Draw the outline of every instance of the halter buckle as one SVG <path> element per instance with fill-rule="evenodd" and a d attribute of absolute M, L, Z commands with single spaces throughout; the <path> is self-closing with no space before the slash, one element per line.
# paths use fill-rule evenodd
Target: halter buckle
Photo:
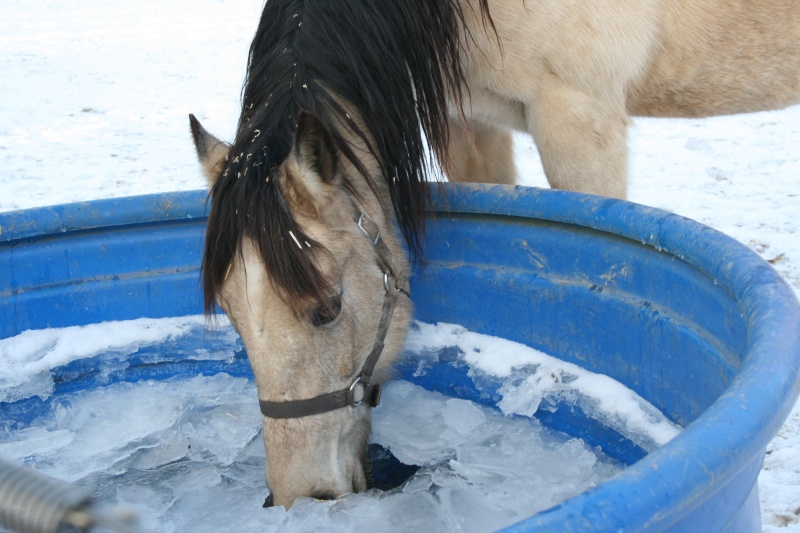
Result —
<path fill-rule="evenodd" d="M 373 245 L 377 245 L 381 237 L 380 234 L 380 228 L 369 216 L 362 212 L 360 215 L 357 223 L 362 232 L 372 241 Z M 368 228 L 365 226 L 371 226 Z"/>
<path fill-rule="evenodd" d="M 364 399 L 366 391 L 366 386 L 361 380 L 360 376 L 355 379 L 351 385 L 348 390 L 349 392 L 348 397 L 350 400 L 350 405 L 354 407 L 360 405 Z"/>

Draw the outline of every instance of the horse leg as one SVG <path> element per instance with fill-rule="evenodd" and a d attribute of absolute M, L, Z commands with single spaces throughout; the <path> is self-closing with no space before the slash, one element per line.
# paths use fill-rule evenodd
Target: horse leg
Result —
<path fill-rule="evenodd" d="M 513 149 L 513 140 L 511 131 L 471 121 L 467 129 L 459 119 L 450 119 L 450 140 L 445 165 L 449 179 L 458 182 L 516 184 L 516 177 Z"/>
<path fill-rule="evenodd" d="M 610 104 L 606 99 L 599 98 L 561 82 L 553 75 L 542 80 L 533 103 L 526 108 L 528 126 L 537 146 L 545 173 L 551 187 L 625 199 L 627 189 L 627 128 L 629 121 L 623 102 Z"/>

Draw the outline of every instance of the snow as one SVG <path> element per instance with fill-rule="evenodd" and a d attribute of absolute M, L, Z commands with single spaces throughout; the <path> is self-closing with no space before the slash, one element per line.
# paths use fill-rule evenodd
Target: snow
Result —
<path fill-rule="evenodd" d="M 220 137 L 231 139 L 238 114 L 238 99 L 246 65 L 246 51 L 261 9 L 261 0 L 176 0 L 166 3 L 149 0 L 125 4 L 95 0 L 42 1 L 33 6 L 19 2 L 0 0 L 0 164 L 0 211 L 83 200 L 204 187 L 188 132 L 188 113 L 195 113 L 208 129 Z M 630 134 L 630 200 L 681 214 L 723 231 L 756 251 L 784 277 L 796 293 L 800 295 L 800 238 L 798 232 L 800 202 L 800 105 L 787 110 L 698 120 L 636 119 Z M 800 409 L 796 408 L 770 445 L 759 481 L 764 531 L 800 531 Z M 525 185 L 546 186 L 535 148 L 526 135 L 516 137 L 517 165 Z"/>
<path fill-rule="evenodd" d="M 148 319 L 126 321 L 124 327 L 119 327 L 115 322 L 85 327 L 72 327 L 55 330 L 29 330 L 0 342 L 0 402 L 11 402 L 32 396 L 47 398 L 52 393 L 54 385 L 50 370 L 75 360 L 103 353 L 113 353 L 121 347 L 128 348 L 179 336 L 193 326 L 206 324 L 203 316 L 198 317 L 178 318 L 167 321 Z"/>
<path fill-rule="evenodd" d="M 438 352 L 451 346 L 458 346 L 464 354 L 464 360 L 472 370 L 504 378 L 515 375 L 517 379 L 505 379 L 500 391 L 502 399 L 497 405 L 505 415 L 533 416 L 543 402 L 556 397 L 570 399 L 571 403 L 580 405 L 588 416 L 619 432 L 644 449 L 650 451 L 670 441 L 680 430 L 652 405 L 629 389 L 605 375 L 588 372 L 576 365 L 563 361 L 519 343 L 475 333 L 457 325 L 441 323 L 434 325 L 416 322 L 405 347 L 413 352 Z M 522 374 L 521 369 L 526 367 L 527 371 Z M 494 355 L 503 353 L 503 358 Z"/>

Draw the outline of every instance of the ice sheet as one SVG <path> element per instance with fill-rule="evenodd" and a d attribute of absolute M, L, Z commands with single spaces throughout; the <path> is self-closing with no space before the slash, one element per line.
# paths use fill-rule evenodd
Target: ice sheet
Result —
<path fill-rule="evenodd" d="M 285 531 L 351 531 L 358 527 L 376 531 L 441 530 L 491 531 L 518 521 L 592 487 L 618 472 L 621 466 L 584 442 L 545 428 L 529 414 L 552 394 L 593 404 L 588 411 L 609 421 L 626 418 L 619 428 L 661 443 L 676 432 L 664 430 L 665 419 L 634 394 L 616 384 L 518 344 L 469 332 L 456 325 L 415 323 L 406 349 L 423 364 L 432 351 L 449 349 L 477 375 L 486 374 L 502 380 L 500 410 L 432 392 L 402 380 L 387 384 L 381 406 L 374 411 L 373 440 L 390 449 L 403 463 L 421 465 L 417 473 L 397 489 L 349 495 L 332 502 L 301 499 L 290 509 L 260 507 L 266 496 L 264 449 L 259 435 L 261 423 L 253 380 L 221 374 L 181 376 L 165 380 L 114 383 L 52 397 L 50 408 L 25 429 L 0 429 L 0 455 L 91 490 L 103 504 L 132 507 L 154 531 L 280 530 Z M 50 365 L 58 366 L 82 358 L 97 357 L 97 352 L 134 353 L 145 344 L 168 347 L 189 340 L 203 344 L 204 335 L 196 334 L 203 320 L 196 318 L 109 324 L 26 333 L 0 344 L 6 350 L 14 349 L 14 361 L 0 360 L 0 376 L 14 375 L 20 380 L 42 375 L 52 381 Z M 182 348 L 196 357 L 227 360 L 231 349 L 210 350 Z M 213 335 L 235 337 L 228 323 Z M 81 349 L 70 350 L 75 338 L 88 339 Z M 124 338 L 110 336 L 109 331 L 130 331 Z"/>
<path fill-rule="evenodd" d="M 523 518 L 600 482 L 620 469 L 614 462 L 600 460 L 597 453 L 581 442 L 541 427 L 536 421 L 508 418 L 493 410 L 431 392 L 401 380 L 387 385 L 382 406 L 375 411 L 374 440 L 392 449 L 401 459 L 423 465 L 419 472 L 399 489 L 346 496 L 335 502 L 301 500 L 290 510 L 260 507 L 266 495 L 263 446 L 259 437 L 260 420 L 253 381 L 220 374 L 155 382 L 125 383 L 60 397 L 53 412 L 35 422 L 34 427 L 0 443 L 0 455 L 91 490 L 103 504 L 125 506 L 138 512 L 153 531 L 191 531 L 248 530 L 278 528 L 282 531 L 351 531 L 357 526 L 376 531 L 404 531 L 423 526 L 437 530 L 491 531 Z"/>

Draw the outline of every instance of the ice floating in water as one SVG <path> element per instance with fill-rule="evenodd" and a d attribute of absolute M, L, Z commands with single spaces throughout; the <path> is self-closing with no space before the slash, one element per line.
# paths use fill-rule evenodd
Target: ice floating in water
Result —
<path fill-rule="evenodd" d="M 505 416 L 497 410 L 429 391 L 403 380 L 387 384 L 380 409 L 375 409 L 373 440 L 391 449 L 402 462 L 422 466 L 404 485 L 386 492 L 373 490 L 327 502 L 301 498 L 288 512 L 282 508 L 261 509 L 266 494 L 263 445 L 259 436 L 261 422 L 253 379 L 221 373 L 129 382 L 102 379 L 87 390 L 58 392 L 27 428 L 8 420 L 8 404 L 0 404 L 0 455 L 91 490 L 103 504 L 133 507 L 155 531 L 277 530 L 286 531 L 348 531 L 364 528 L 375 531 L 440 530 L 490 531 L 515 522 L 590 488 L 618 472 L 621 466 L 579 440 L 542 427 L 537 420 L 526 417 L 538 407 L 545 407 L 553 396 L 580 403 L 589 412 L 651 448 L 677 432 L 658 412 L 620 385 L 515 343 L 468 332 L 459 326 L 416 324 L 406 347 L 419 372 L 424 373 L 434 354 L 446 350 L 478 380 L 488 377 L 499 382 L 502 412 L 527 416 Z M 232 330 L 228 325 L 210 334 L 204 331 L 202 317 L 153 321 L 135 321 L 27 333 L 0 342 L 0 381 L 14 390 L 5 401 L 21 400 L 25 380 L 36 375 L 38 382 L 26 394 L 48 398 L 54 387 L 52 368 L 73 365 L 83 359 L 96 361 L 101 351 L 113 354 L 105 376 L 114 376 L 129 355 L 155 364 L 176 361 L 175 342 L 181 346 L 179 356 L 198 361 L 231 361 Z"/>

